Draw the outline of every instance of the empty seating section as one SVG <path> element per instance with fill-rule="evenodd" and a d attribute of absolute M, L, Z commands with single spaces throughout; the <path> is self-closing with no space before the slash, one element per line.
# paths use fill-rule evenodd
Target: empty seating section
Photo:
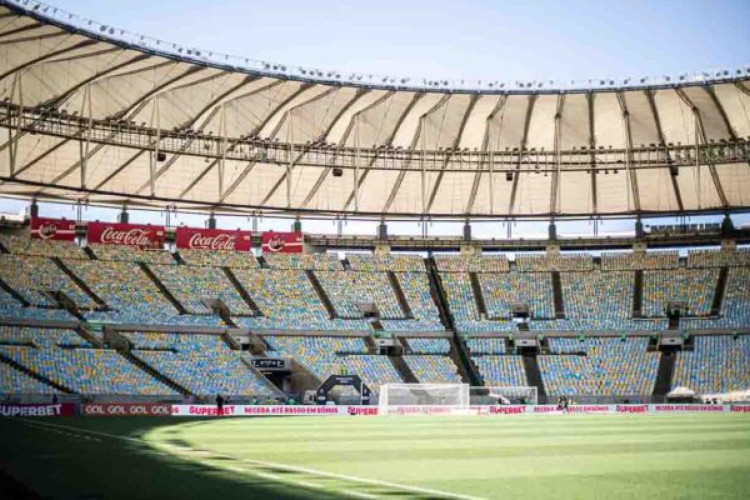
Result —
<path fill-rule="evenodd" d="M 141 370 L 113 350 L 89 348 L 90 344 L 74 332 L 69 330 L 4 327 L 0 332 L 0 355 L 10 359 L 22 366 L 40 375 L 77 393 L 88 395 L 177 395 L 174 391 Z"/>
<path fill-rule="evenodd" d="M 292 357 L 295 361 L 303 366 L 322 382 L 332 375 L 346 374 L 347 368 L 343 357 L 347 354 L 367 354 L 368 350 L 363 339 L 358 337 L 283 336 L 266 336 L 265 340 L 279 355 Z"/>
<path fill-rule="evenodd" d="M 719 274 L 718 269 L 678 269 L 669 271 L 644 271 L 643 309 L 646 316 L 666 316 L 665 309 L 669 301 L 685 302 L 687 315 L 709 315 Z"/>
<path fill-rule="evenodd" d="M 357 374 L 371 390 L 379 390 L 380 386 L 387 383 L 402 383 L 403 381 L 399 373 L 387 356 L 375 355 L 345 355 L 341 357 L 341 363 L 347 374 Z"/>
<path fill-rule="evenodd" d="M 359 318 L 364 317 L 357 305 L 361 303 L 374 303 L 378 309 L 381 319 L 405 318 L 406 316 L 397 299 L 387 273 L 381 272 L 363 272 L 353 271 L 349 272 L 317 271 L 316 275 L 321 285 L 330 299 L 339 316 L 345 318 Z"/>
<path fill-rule="evenodd" d="M 269 396 L 275 392 L 270 383 L 243 362 L 240 352 L 231 350 L 219 336 L 195 334 L 128 333 L 124 335 L 130 340 L 133 347 L 132 354 L 165 376 L 199 397 L 220 394 L 227 396 Z"/>
<path fill-rule="evenodd" d="M 547 394 L 553 396 L 632 396 L 652 394 L 659 364 L 659 352 L 647 352 L 649 339 L 645 337 L 623 339 L 612 337 L 588 337 L 582 342 L 575 338 L 549 338 L 550 352 L 559 354 L 542 355 L 537 358 Z M 585 351 L 586 355 L 575 354 Z"/>
<path fill-rule="evenodd" d="M 394 274 L 399 282 L 414 319 L 406 321 L 392 321 L 386 320 L 382 321 L 384 329 L 388 331 L 439 331 L 445 329 L 440 320 L 439 312 L 431 295 L 429 279 L 425 272 L 399 272 Z"/>
<path fill-rule="evenodd" d="M 562 291 L 564 299 L 566 318 L 576 320 L 579 325 L 583 322 L 590 326 L 585 329 L 598 330 L 615 330 L 626 329 L 631 326 L 629 319 L 632 315 L 633 303 L 634 273 L 627 271 L 615 271 L 609 272 L 594 271 L 590 272 L 573 272 L 560 274 Z"/>
<path fill-rule="evenodd" d="M 40 319 L 64 321 L 74 319 L 67 311 L 60 309 L 54 309 L 34 307 L 25 307 L 15 298 L 0 287 L 0 318 L 27 319 L 38 320 Z"/>
<path fill-rule="evenodd" d="M 660 251 L 658 252 L 647 252 L 624 253 L 616 252 L 609 253 L 603 252 L 601 255 L 601 270 L 637 270 L 660 269 L 677 269 L 679 266 L 679 253 L 676 251 Z"/>
<path fill-rule="evenodd" d="M 450 351 L 450 343 L 448 339 L 434 338 L 409 338 L 407 341 L 410 349 L 410 353 L 415 354 L 440 354 L 447 355 Z"/>
<path fill-rule="evenodd" d="M 409 367 L 419 383 L 461 383 L 461 379 L 457 372 L 457 367 L 450 357 L 437 355 L 405 355 L 403 357 Z"/>
<path fill-rule="evenodd" d="M 343 270 L 341 263 L 337 256 L 332 254 L 315 254 L 301 253 L 299 254 L 266 254 L 264 257 L 269 267 L 273 269 L 319 270 L 325 270 L 332 271 Z"/>
<path fill-rule="evenodd" d="M 425 267 L 422 257 L 418 255 L 379 255 L 357 254 L 348 254 L 347 256 L 352 270 L 359 271 L 394 271 L 398 272 L 419 271 L 425 272 Z"/>
<path fill-rule="evenodd" d="M 515 331 L 515 326 L 512 321 L 485 321 L 480 319 L 476 306 L 470 278 L 468 273 L 442 273 L 441 278 L 450 310 L 453 317 L 456 328 L 460 333 L 493 332 Z"/>
<path fill-rule="evenodd" d="M 225 303 L 233 315 L 248 315 L 253 313 L 250 308 L 220 268 L 207 267 L 150 265 L 150 267 L 154 273 L 165 286 L 190 313 L 197 314 L 208 314 L 212 312 L 209 306 L 203 303 L 203 299 L 220 299 Z"/>
<path fill-rule="evenodd" d="M 466 340 L 466 344 L 470 351 L 472 356 L 477 355 L 497 355 L 506 353 L 506 340 L 503 338 L 475 338 Z"/>
<path fill-rule="evenodd" d="M 530 310 L 530 314 L 535 318 L 554 318 L 552 278 L 550 273 L 518 273 L 512 272 L 500 274 L 486 274 L 478 275 L 488 313 L 491 318 L 510 318 L 512 314 L 512 304 L 517 303 L 528 303 Z"/>
<path fill-rule="evenodd" d="M 527 386 L 528 383 L 523 364 L 522 357 L 514 355 L 480 355 L 473 358 L 486 386 Z"/>
<path fill-rule="evenodd" d="M 676 361 L 672 387 L 686 387 L 694 391 L 698 394 L 717 394 L 735 391 L 746 391 L 750 386 L 750 335 L 742 335 L 735 338 L 729 335 L 701 335 L 694 338 L 694 350 L 679 352 Z"/>
<path fill-rule="evenodd" d="M 78 261 L 66 260 L 65 265 L 87 284 L 97 296 L 104 300 L 111 310 L 103 312 L 92 312 L 87 314 L 87 318 L 95 320 L 104 320 L 121 323 L 134 324 L 169 324 L 197 322 L 191 320 L 190 316 L 178 317 L 178 312 L 162 294 L 150 279 L 136 263 L 123 261 Z M 201 318 L 191 317 L 196 320 Z"/>
<path fill-rule="evenodd" d="M 185 264 L 193 266 L 205 266 L 222 267 L 226 266 L 236 268 L 255 268 L 259 267 L 258 261 L 251 252 L 246 252 L 222 250 L 214 250 L 180 249 L 179 254 Z"/>
<path fill-rule="evenodd" d="M 80 246 L 73 242 L 37 239 L 33 239 L 27 236 L 20 236 L 0 234 L 0 242 L 11 254 L 22 255 L 52 257 L 66 258 L 71 259 L 88 259 L 88 257 Z"/>
<path fill-rule="evenodd" d="M 475 272 L 479 273 L 486 272 L 507 272 L 509 269 L 509 261 L 505 255 L 485 255 L 481 256 L 436 256 L 435 260 L 438 271 L 445 272 Z"/>
<path fill-rule="evenodd" d="M 49 395 L 61 392 L 57 389 L 34 378 L 24 372 L 4 363 L 0 362 L 0 394 L 5 395 L 33 395 L 44 394 Z"/>
<path fill-rule="evenodd" d="M 0 255 L 0 277 L 12 288 L 26 299 L 30 304 L 45 306 L 55 306 L 56 302 L 43 292 L 56 291 L 64 292 L 79 308 L 91 308 L 95 305 L 88 295 L 75 284 L 50 258 L 30 256 Z"/>
<path fill-rule="evenodd" d="M 238 322 L 249 328 L 290 330 L 369 330 L 369 324 L 361 320 L 330 319 L 329 315 L 304 271 L 296 270 L 266 270 L 234 269 L 235 276 L 250 295 L 263 313 L 265 317 L 249 318 L 239 318 Z"/>
<path fill-rule="evenodd" d="M 593 261 L 590 255 L 583 254 L 549 255 L 517 254 L 515 261 L 515 266 L 516 270 L 525 272 L 532 271 L 588 271 L 593 269 Z"/>
<path fill-rule="evenodd" d="M 177 263 L 168 251 L 161 249 L 142 249 L 135 247 L 120 245 L 104 245 L 94 244 L 89 246 L 99 260 L 110 260 L 134 262 L 144 262 L 149 264 L 168 265 L 173 265 Z"/>
<path fill-rule="evenodd" d="M 687 266 L 690 268 L 707 268 L 729 266 L 729 267 L 750 266 L 750 249 L 725 250 L 690 250 L 688 253 Z"/>
<path fill-rule="evenodd" d="M 72 347 L 91 347 L 91 344 L 73 330 L 65 329 L 0 326 L 0 345 L 11 345 L 35 347 L 41 349 L 52 349 L 59 346 Z"/>

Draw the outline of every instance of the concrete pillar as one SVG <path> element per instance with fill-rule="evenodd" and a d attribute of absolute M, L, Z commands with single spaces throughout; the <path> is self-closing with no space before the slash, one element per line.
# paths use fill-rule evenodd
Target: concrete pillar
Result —
<path fill-rule="evenodd" d="M 734 232 L 734 226 L 729 214 L 725 214 L 724 218 L 722 222 L 721 229 L 722 236 L 727 236 Z"/>
<path fill-rule="evenodd" d="M 216 229 L 217 225 L 216 219 L 214 214 L 212 213 L 211 213 L 207 221 L 207 228 L 210 229 Z"/>
<path fill-rule="evenodd" d="M 119 223 L 124 224 L 128 224 L 129 222 L 129 213 L 128 213 L 126 208 L 124 206 L 118 218 Z"/>
<path fill-rule="evenodd" d="M 553 222 L 551 222 L 548 229 L 548 238 L 550 241 L 554 241 L 557 239 L 557 235 L 556 224 Z"/>
<path fill-rule="evenodd" d="M 382 222 L 378 225 L 377 234 L 377 238 L 383 240 L 387 239 L 388 237 L 387 225 L 384 221 L 380 221 Z"/>
<path fill-rule="evenodd" d="M 302 232 L 302 226 L 300 218 L 296 218 L 293 223 L 291 228 L 293 233 L 294 232 Z"/>
<path fill-rule="evenodd" d="M 645 234 L 643 225 L 642 220 L 638 218 L 635 223 L 635 234 L 636 238 L 643 238 Z"/>
<path fill-rule="evenodd" d="M 39 213 L 39 207 L 36 199 L 33 199 L 30 206 L 29 210 L 29 214 L 31 218 L 35 218 L 38 217 Z"/>
<path fill-rule="evenodd" d="M 463 230 L 463 239 L 469 241 L 472 239 L 472 233 L 471 226 L 468 220 L 464 223 Z"/>

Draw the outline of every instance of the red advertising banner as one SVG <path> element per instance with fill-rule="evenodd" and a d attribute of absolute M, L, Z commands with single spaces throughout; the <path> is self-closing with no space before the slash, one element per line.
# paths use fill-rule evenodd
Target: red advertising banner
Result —
<path fill-rule="evenodd" d="M 178 227 L 176 231 L 176 242 L 177 248 L 184 249 L 192 249 L 222 251 L 241 251 L 246 252 L 251 250 L 251 232 L 248 231 L 194 228 L 186 227 Z"/>
<path fill-rule="evenodd" d="M 171 405 L 167 404 L 156 404 L 152 403 L 136 404 L 122 403 L 124 404 L 86 404 L 82 405 L 82 415 L 87 416 L 165 416 L 171 416 Z"/>
<path fill-rule="evenodd" d="M 261 241 L 263 253 L 301 253 L 303 248 L 303 236 L 301 232 L 284 233 L 270 231 L 262 233 Z"/>
<path fill-rule="evenodd" d="M 47 417 L 74 416 L 77 405 L 72 403 L 64 403 L 62 404 L 20 404 L 0 405 L 0 416 L 7 417 Z"/>
<path fill-rule="evenodd" d="M 42 218 L 34 217 L 31 220 L 31 237 L 35 239 L 53 240 L 70 241 L 74 241 L 75 237 L 75 221 L 63 219 Z"/>
<path fill-rule="evenodd" d="M 133 246 L 143 248 L 161 248 L 165 240 L 165 228 L 162 226 L 94 222 L 89 222 L 87 228 L 87 239 L 89 244 L 119 245 L 124 246 Z"/>

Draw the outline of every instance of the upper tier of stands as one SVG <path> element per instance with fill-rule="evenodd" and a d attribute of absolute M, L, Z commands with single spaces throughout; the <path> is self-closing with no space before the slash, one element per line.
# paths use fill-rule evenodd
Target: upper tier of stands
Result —
<path fill-rule="evenodd" d="M 32 305 L 39 306 L 56 306 L 56 301 L 49 296 L 47 292 L 54 291 L 64 292 L 79 308 L 92 308 L 97 306 L 86 293 L 49 258 L 45 257 L 14 255 L 0 255 L 0 277 L 13 289 Z"/>
<path fill-rule="evenodd" d="M 236 269 L 253 268 L 259 267 L 259 263 L 253 254 L 249 252 L 244 252 L 221 250 L 180 249 L 179 254 L 185 264 L 195 266 L 231 267 Z"/>

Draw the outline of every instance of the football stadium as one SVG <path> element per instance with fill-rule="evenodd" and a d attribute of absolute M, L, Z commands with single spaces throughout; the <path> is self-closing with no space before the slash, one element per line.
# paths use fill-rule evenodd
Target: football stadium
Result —
<path fill-rule="evenodd" d="M 23 204 L 23 213 L 0 215 L 0 495 L 4 498 L 486 499 L 502 498 L 747 498 L 750 464 L 750 66 L 646 78 L 515 82 L 395 78 L 265 62 L 172 43 L 97 22 L 35 0 L 0 0 L 0 204 Z M 533 225 L 543 231 L 532 235 L 518 229 Z M 458 229 L 435 235 L 435 226 Z"/>

